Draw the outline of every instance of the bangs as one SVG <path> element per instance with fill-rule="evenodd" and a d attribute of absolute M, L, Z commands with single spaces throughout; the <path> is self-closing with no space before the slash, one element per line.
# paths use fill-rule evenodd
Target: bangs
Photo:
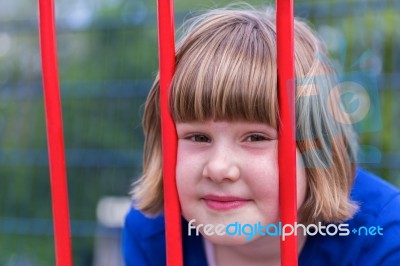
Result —
<path fill-rule="evenodd" d="M 266 123 L 276 128 L 278 117 L 276 64 L 275 39 L 275 33 L 265 25 L 255 22 L 254 18 L 248 19 L 242 16 L 230 19 L 214 16 L 202 22 L 202 27 L 195 29 L 186 38 L 183 45 L 177 50 L 177 63 L 171 91 L 170 104 L 170 111 L 175 122 L 182 122 L 215 120 L 238 121 L 242 120 Z M 242 23 L 238 23 L 238 19 L 242 20 Z"/>

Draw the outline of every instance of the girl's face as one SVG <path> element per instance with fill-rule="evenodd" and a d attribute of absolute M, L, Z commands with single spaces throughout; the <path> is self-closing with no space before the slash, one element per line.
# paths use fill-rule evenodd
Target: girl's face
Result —
<path fill-rule="evenodd" d="M 277 157 L 277 130 L 265 124 L 254 122 L 232 122 L 220 121 L 211 121 L 204 122 L 176 123 L 178 139 L 177 171 L 176 175 L 177 187 L 183 215 L 187 221 L 196 220 L 192 225 L 222 224 L 226 225 L 237 222 L 243 225 L 248 224 L 254 225 L 259 222 L 263 225 L 279 222 L 279 181 Z M 298 208 L 303 203 L 306 190 L 306 179 L 301 156 L 297 156 L 297 196 Z M 201 226 L 200 231 L 208 239 L 216 244 L 242 244 L 246 241 L 244 236 L 238 237 L 213 235 L 206 236 Z M 195 234 L 195 230 L 192 230 L 191 234 Z M 258 235 L 251 240 L 257 239 Z"/>

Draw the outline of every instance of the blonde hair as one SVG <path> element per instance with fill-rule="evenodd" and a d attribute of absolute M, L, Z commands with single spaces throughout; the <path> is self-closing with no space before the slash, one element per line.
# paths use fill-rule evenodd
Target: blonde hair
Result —
<path fill-rule="evenodd" d="M 221 9 L 210 11 L 191 20 L 186 32 L 177 46 L 176 55 L 176 70 L 171 86 L 170 111 L 175 122 L 215 120 L 242 121 L 240 120 L 263 122 L 277 128 L 279 123 L 277 92 L 276 37 L 275 11 L 270 8 L 263 12 L 255 10 Z M 295 19 L 296 114 L 297 146 L 301 152 L 305 163 L 308 188 L 306 198 L 299 211 L 299 220 L 306 224 L 319 221 L 330 222 L 344 221 L 352 216 L 357 206 L 349 197 L 355 174 L 355 161 L 357 141 L 348 119 L 338 108 L 327 108 L 338 104 L 333 88 L 336 84 L 334 69 L 327 59 L 324 47 L 310 28 L 303 22 Z M 135 207 L 148 215 L 155 215 L 163 211 L 163 195 L 160 115 L 159 104 L 159 80 L 157 76 L 146 101 L 143 125 L 145 135 L 143 173 L 140 179 L 134 184 L 133 195 Z M 349 123 L 338 123 L 338 117 L 342 120 Z"/>

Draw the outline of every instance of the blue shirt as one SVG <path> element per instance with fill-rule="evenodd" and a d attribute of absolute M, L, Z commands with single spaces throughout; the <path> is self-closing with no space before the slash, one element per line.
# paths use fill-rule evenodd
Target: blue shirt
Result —
<path fill-rule="evenodd" d="M 348 226 L 350 234 L 346 236 L 328 236 L 318 235 L 308 237 L 299 257 L 299 265 L 303 266 L 330 266 L 349 265 L 372 266 L 400 266 L 400 191 L 385 181 L 363 170 L 359 169 L 357 173 L 351 194 L 351 199 L 359 203 L 360 208 L 353 218 L 345 222 Z M 161 215 L 155 218 L 149 218 L 132 208 L 126 218 L 122 239 L 124 260 L 127 266 L 166 266 L 165 230 L 164 225 L 164 216 Z M 201 236 L 187 236 L 187 222 L 182 218 L 182 234 L 184 261 L 184 266 L 207 266 L 206 258 Z"/>

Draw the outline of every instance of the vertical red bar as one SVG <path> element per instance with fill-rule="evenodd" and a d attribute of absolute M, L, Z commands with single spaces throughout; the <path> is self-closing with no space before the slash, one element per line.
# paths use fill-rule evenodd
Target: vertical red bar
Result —
<path fill-rule="evenodd" d="M 280 119 L 278 153 L 279 175 L 280 215 L 282 224 L 294 224 L 297 220 L 296 160 L 295 109 L 295 81 L 294 77 L 295 73 L 294 66 L 294 31 L 293 0 L 276 0 L 277 18 L 277 48 L 278 82 L 278 92 Z M 283 242 L 281 237 L 281 265 L 286 266 L 298 265 L 297 237 L 295 235 L 287 236 Z"/>
<path fill-rule="evenodd" d="M 179 200 L 176 185 L 175 175 L 176 169 L 177 142 L 176 129 L 168 108 L 170 85 L 175 69 L 175 50 L 174 27 L 174 21 L 173 0 L 158 0 L 158 35 L 159 57 L 160 79 L 160 100 L 161 120 L 162 142 L 163 170 L 164 194 L 164 207 L 166 234 L 166 240 L 167 266 L 179 266 L 183 265 L 183 261 L 181 227 L 181 218 Z"/>
<path fill-rule="evenodd" d="M 50 174 L 54 230 L 56 262 L 56 266 L 68 266 L 72 265 L 71 247 L 69 217 L 67 184 L 63 134 L 62 117 L 58 73 L 56 46 L 55 28 L 54 5 L 53 0 L 39 0 L 39 23 L 43 84 L 47 131 Z"/>

